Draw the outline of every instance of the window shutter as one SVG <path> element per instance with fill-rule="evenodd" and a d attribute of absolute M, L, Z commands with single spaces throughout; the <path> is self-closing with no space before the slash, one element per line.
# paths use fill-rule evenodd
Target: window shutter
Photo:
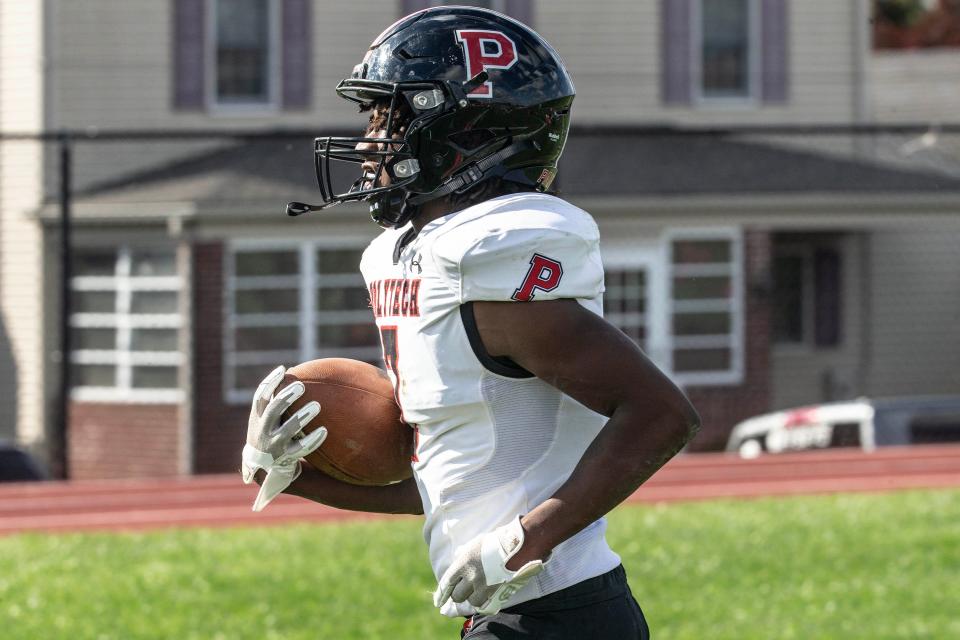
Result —
<path fill-rule="evenodd" d="M 312 31 L 312 16 L 310 0 L 283 0 L 281 21 L 282 33 L 282 104 L 284 109 L 302 109 L 310 106 L 312 89 L 311 77 Z"/>
<path fill-rule="evenodd" d="M 533 0 L 506 0 L 505 5 L 505 9 L 507 14 L 529 26 L 533 27 L 533 9 Z"/>
<path fill-rule="evenodd" d="M 401 0 L 401 18 L 422 9 L 428 8 L 431 4 L 429 0 Z"/>
<path fill-rule="evenodd" d="M 173 85 L 174 89 L 173 108 L 185 110 L 204 108 L 205 82 L 204 76 L 205 0 L 174 0 L 173 39 Z"/>
<path fill-rule="evenodd" d="M 662 101 L 667 104 L 689 104 L 691 100 L 691 40 L 692 0 L 661 0 L 661 57 Z"/>
<path fill-rule="evenodd" d="M 817 347 L 834 347 L 840 345 L 841 335 L 841 291 L 842 287 L 841 278 L 841 259 L 839 253 L 832 249 L 817 249 L 814 256 L 814 342 Z"/>
<path fill-rule="evenodd" d="M 788 47 L 789 33 L 787 0 L 762 0 L 761 10 L 762 35 L 761 40 L 762 80 L 761 95 L 764 103 L 784 103 L 788 100 L 789 72 Z"/>

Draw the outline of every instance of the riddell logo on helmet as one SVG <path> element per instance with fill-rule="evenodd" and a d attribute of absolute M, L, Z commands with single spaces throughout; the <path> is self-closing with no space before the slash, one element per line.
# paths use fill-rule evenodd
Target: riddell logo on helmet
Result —
<path fill-rule="evenodd" d="M 510 69 L 518 60 L 518 51 L 515 42 L 502 32 L 487 30 L 456 30 L 456 38 L 464 52 L 468 80 L 487 69 Z M 469 98 L 493 98 L 493 82 L 489 80 L 468 94 Z"/>

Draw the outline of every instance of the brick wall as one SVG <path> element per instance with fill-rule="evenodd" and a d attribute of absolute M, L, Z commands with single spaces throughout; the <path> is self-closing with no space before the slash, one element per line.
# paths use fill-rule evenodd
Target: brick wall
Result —
<path fill-rule="evenodd" d="M 690 446 L 693 451 L 717 450 L 724 447 L 732 427 L 741 420 L 770 410 L 771 385 L 770 370 L 770 302 L 769 293 L 771 238 L 769 232 L 761 230 L 746 230 L 744 236 L 745 276 L 745 373 L 743 383 L 737 386 L 690 387 L 686 389 L 687 395 L 700 413 L 703 426 L 700 433 Z"/>
<path fill-rule="evenodd" d="M 68 443 L 70 478 L 74 480 L 143 477 L 178 476 L 179 446 L 179 404 L 127 404 L 72 402 L 70 410 L 70 429 Z"/>
<path fill-rule="evenodd" d="M 244 444 L 249 407 L 245 405 L 229 405 L 224 402 L 223 368 L 223 294 L 224 290 L 223 269 L 224 248 L 221 242 L 195 244 L 193 253 L 194 292 L 193 309 L 195 362 L 194 381 L 195 424 L 194 443 L 194 468 L 197 473 L 219 473 L 239 470 L 241 452 Z"/>

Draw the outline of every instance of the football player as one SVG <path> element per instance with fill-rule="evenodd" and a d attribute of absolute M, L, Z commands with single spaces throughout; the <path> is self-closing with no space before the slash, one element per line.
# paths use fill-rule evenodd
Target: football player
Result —
<path fill-rule="evenodd" d="M 296 383 L 271 398 L 284 372 L 280 367 L 266 379 L 255 397 L 244 456 L 244 477 L 262 482 L 257 510 L 282 491 L 344 509 L 425 515 L 424 533 L 438 584 L 433 603 L 447 616 L 465 616 L 464 638 L 586 638 L 619 640 L 648 637 L 647 625 L 628 585 L 619 556 L 607 545 L 605 516 L 683 447 L 699 428 L 699 418 L 689 402 L 628 337 L 602 318 L 603 271 L 597 226 L 589 214 L 548 192 L 568 133 L 574 87 L 557 52 L 530 28 L 498 13 L 469 7 L 436 7 L 405 17 L 382 32 L 337 92 L 370 115 L 364 136 L 316 139 L 316 164 L 322 204 L 290 203 L 288 213 L 297 214 L 349 201 L 368 200 L 373 219 L 385 229 L 364 251 L 361 266 L 382 340 L 383 356 L 406 422 L 417 430 L 412 480 L 385 487 L 353 486 L 300 466 L 297 458 L 323 444 L 323 428 L 298 441 L 293 434 L 322 411 L 310 404 L 281 426 L 278 418 L 303 391 Z M 331 161 L 350 162 L 358 170 L 338 189 Z"/>

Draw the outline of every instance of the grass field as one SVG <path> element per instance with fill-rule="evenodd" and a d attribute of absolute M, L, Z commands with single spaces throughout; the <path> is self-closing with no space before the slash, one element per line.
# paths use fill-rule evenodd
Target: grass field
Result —
<path fill-rule="evenodd" d="M 433 582 L 416 519 L 332 525 L 240 530 L 190 530 L 142 534 L 26 535 L 0 538 L 0 635 L 4 639 L 214 639 L 264 638 L 353 640 L 458 638 L 459 622 L 442 618 L 430 604 Z M 658 640 L 678 638 L 960 638 L 960 490 L 740 501 L 621 507 L 610 516 L 609 540 L 623 558 L 634 590 Z"/>

